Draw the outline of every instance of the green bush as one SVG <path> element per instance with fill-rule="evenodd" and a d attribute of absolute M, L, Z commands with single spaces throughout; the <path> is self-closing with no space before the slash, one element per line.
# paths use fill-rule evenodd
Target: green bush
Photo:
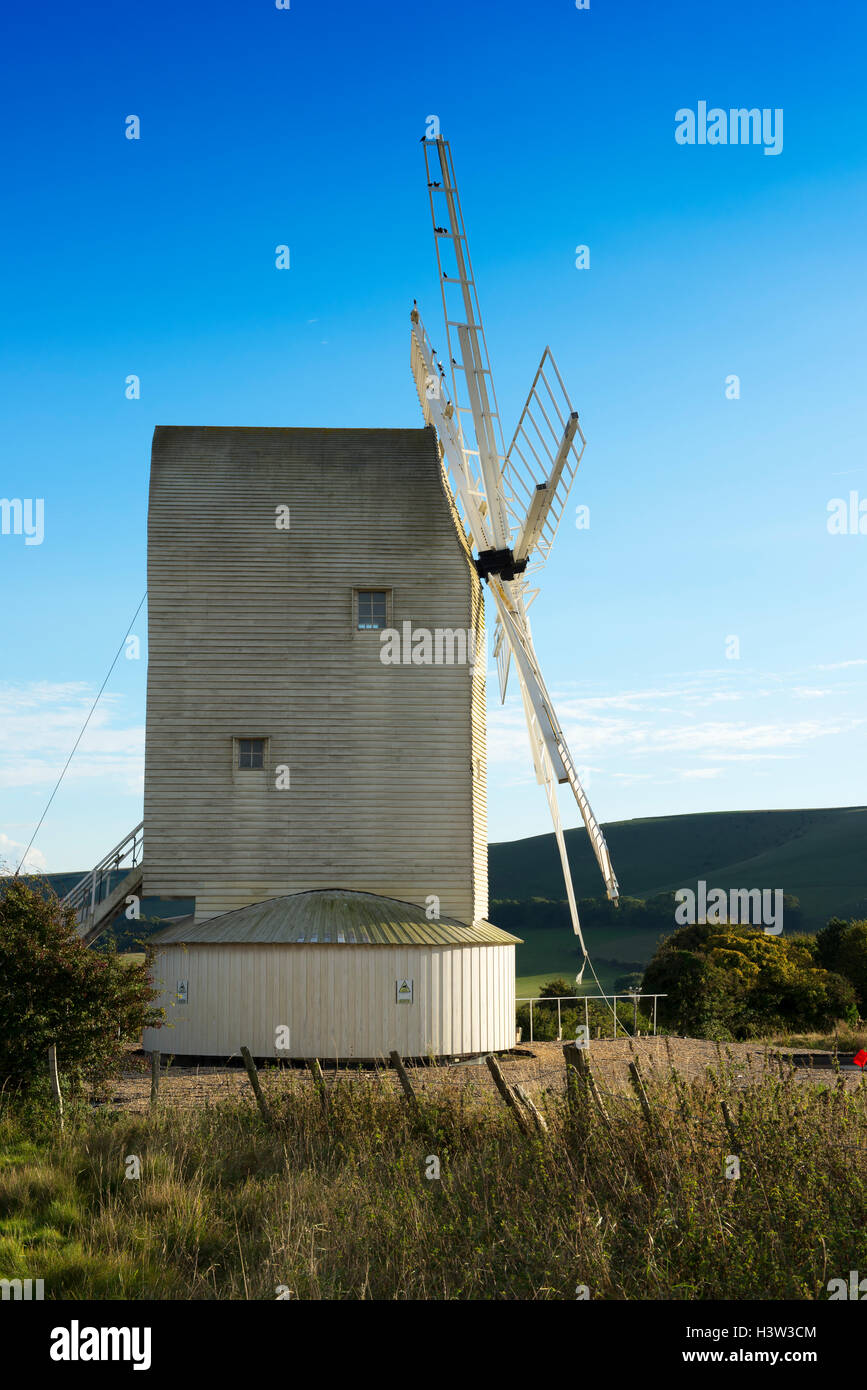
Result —
<path fill-rule="evenodd" d="M 828 924 L 816 937 L 816 954 L 821 964 L 828 970 L 843 976 L 853 987 L 860 1016 L 867 1017 L 867 920 L 844 921 L 840 919 L 831 919 Z"/>
<path fill-rule="evenodd" d="M 0 878 L 0 1078 L 30 1088 L 44 1078 L 47 1068 L 47 1049 L 52 1043 L 57 1046 L 58 1068 L 76 1085 L 83 1079 L 103 1079 L 116 1069 L 128 1042 L 139 1040 L 142 1027 L 160 1020 L 162 1014 L 150 1008 L 156 992 L 151 986 L 145 964 L 129 966 L 112 955 L 96 955 L 85 947 L 75 929 L 73 910 L 63 906 L 52 893 L 35 891 L 19 878 Z"/>
<path fill-rule="evenodd" d="M 841 974 L 817 964 L 815 949 L 801 939 L 769 935 L 750 927 L 700 923 L 683 927 L 662 942 L 644 974 L 644 990 L 668 995 L 659 1001 L 659 1021 L 665 1026 L 699 1037 L 744 1038 L 779 1029 L 821 1029 L 830 1026 L 837 1018 L 850 1017 L 856 1002 L 853 986 Z"/>

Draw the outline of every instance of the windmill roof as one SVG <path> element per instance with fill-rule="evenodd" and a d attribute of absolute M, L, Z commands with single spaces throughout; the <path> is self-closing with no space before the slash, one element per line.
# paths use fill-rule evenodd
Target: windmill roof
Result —
<path fill-rule="evenodd" d="M 498 945 L 521 943 L 516 937 L 481 919 L 471 926 L 450 917 L 428 920 L 424 907 L 368 893 L 339 889 L 321 889 L 287 895 L 257 903 L 196 923 L 189 917 L 154 934 L 149 940 L 157 946 L 175 943 L 203 944 L 214 943 L 281 944 L 449 946 Z"/>

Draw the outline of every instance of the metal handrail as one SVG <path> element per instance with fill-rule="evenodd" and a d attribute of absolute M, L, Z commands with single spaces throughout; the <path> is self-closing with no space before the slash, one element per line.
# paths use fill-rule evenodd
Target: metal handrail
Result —
<path fill-rule="evenodd" d="M 93 916 L 97 904 L 107 895 L 102 891 L 108 880 L 109 874 L 122 866 L 132 868 L 140 864 L 143 852 L 143 820 L 131 831 L 81 879 L 73 887 L 61 900 L 72 907 L 80 917 L 86 915 Z"/>
<path fill-rule="evenodd" d="M 584 1002 L 585 1010 L 585 1026 L 589 1037 L 589 1011 L 588 1006 L 590 1001 L 613 1001 L 614 1036 L 617 1037 L 617 1027 L 618 1021 L 616 1007 L 618 999 L 627 999 L 634 1003 L 634 1021 L 637 1017 L 638 1001 L 645 998 L 653 1000 L 653 1030 L 652 1035 L 656 1037 L 657 1013 L 657 1000 L 668 995 L 662 993 L 646 994 L 640 991 L 629 991 L 608 996 L 604 994 L 573 996 L 548 996 L 516 997 L 516 1004 L 527 1002 L 530 1006 L 530 1042 L 534 1042 L 533 1031 L 533 1003 L 557 1004 L 558 1026 L 558 1041 L 562 1039 L 562 1027 L 561 1004 L 565 1002 Z M 628 1037 L 628 1032 L 621 1022 L 624 1034 Z M 635 1020 L 633 1026 L 637 1031 L 637 1025 Z"/>

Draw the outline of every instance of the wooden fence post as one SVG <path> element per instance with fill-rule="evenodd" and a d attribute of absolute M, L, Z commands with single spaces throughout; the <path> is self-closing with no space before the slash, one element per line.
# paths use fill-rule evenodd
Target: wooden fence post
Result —
<path fill-rule="evenodd" d="M 606 1126 L 610 1128 L 611 1123 L 592 1073 L 586 1048 L 579 1048 L 574 1044 L 568 1044 L 563 1048 L 568 1067 L 574 1066 L 582 1082 L 586 1087 L 593 1100 L 596 1107 Z"/>
<path fill-rule="evenodd" d="M 240 1050 L 246 1071 L 256 1098 L 257 1103 L 261 1114 L 266 1123 L 270 1125 L 272 1121 L 271 1113 L 263 1095 L 256 1066 L 248 1048 L 242 1045 Z"/>
<path fill-rule="evenodd" d="M 403 1091 L 406 1098 L 413 1106 L 417 1106 L 418 1102 L 409 1077 L 398 1050 L 390 1050 L 390 1058 L 392 1065 L 396 1071 Z"/>
<path fill-rule="evenodd" d="M 546 1134 L 548 1130 L 547 1120 L 531 1099 L 523 1087 L 516 1082 L 512 1089 L 521 1104 L 529 1115 L 536 1130 L 539 1134 Z"/>
<path fill-rule="evenodd" d="M 579 1107 L 582 1096 L 582 1078 L 579 1067 L 578 1058 L 582 1050 L 575 1043 L 571 1042 L 563 1045 L 562 1049 L 566 1066 L 567 1102 L 570 1110 L 575 1110 Z"/>
<path fill-rule="evenodd" d="M 486 1058 L 486 1062 L 496 1086 L 507 1105 L 511 1108 L 522 1131 L 528 1136 L 532 1134 L 532 1128 L 529 1116 L 518 1098 L 506 1082 L 496 1058 L 490 1053 Z"/>
<path fill-rule="evenodd" d="M 160 1079 L 161 1057 L 161 1053 L 158 1051 L 151 1053 L 151 1078 L 150 1105 L 156 1104 L 158 1097 Z"/>
<path fill-rule="evenodd" d="M 57 1063 L 56 1044 L 51 1044 L 48 1049 L 48 1062 L 49 1074 L 52 1092 L 58 1109 L 60 1129 L 62 1130 L 64 1125 L 63 1114 L 63 1100 L 60 1085 Z"/>
<path fill-rule="evenodd" d="M 720 1103 L 725 1124 L 734 1153 L 737 1155 L 741 1152 L 741 1147 L 737 1130 L 727 1103 L 725 1099 L 721 1098 Z"/>
<path fill-rule="evenodd" d="M 653 1116 L 637 1059 L 633 1058 L 628 1064 L 631 1082 L 640 1102 L 645 1119 L 649 1126 L 653 1127 Z"/>

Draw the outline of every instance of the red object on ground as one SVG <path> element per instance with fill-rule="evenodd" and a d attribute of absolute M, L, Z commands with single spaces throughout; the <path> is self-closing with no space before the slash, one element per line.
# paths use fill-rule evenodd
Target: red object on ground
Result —
<path fill-rule="evenodd" d="M 861 1049 L 855 1056 L 853 1059 L 854 1064 L 863 1067 L 867 1064 L 867 1050 Z"/>

